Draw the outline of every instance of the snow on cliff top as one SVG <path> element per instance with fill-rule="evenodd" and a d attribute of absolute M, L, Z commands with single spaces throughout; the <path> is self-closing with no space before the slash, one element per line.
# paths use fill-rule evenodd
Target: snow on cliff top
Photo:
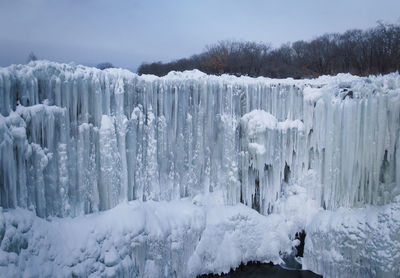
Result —
<path fill-rule="evenodd" d="M 220 76 L 208 75 L 196 69 L 182 72 L 172 71 L 165 76 L 159 77 L 152 75 L 138 75 L 128 70 L 119 68 L 111 68 L 102 70 L 92 67 L 88 67 L 80 65 L 60 63 L 43 60 L 33 61 L 26 65 L 13 65 L 4 68 L 0 68 L 0 74 L 6 74 L 13 73 L 19 76 L 43 73 L 50 73 L 68 78 L 91 76 L 96 76 L 100 77 L 109 74 L 129 79 L 138 78 L 149 82 L 157 80 L 162 81 L 187 80 L 211 80 L 245 85 L 250 84 L 293 85 L 300 87 L 307 87 L 306 93 L 308 98 L 313 99 L 318 93 L 318 89 L 328 85 L 329 88 L 335 87 L 339 89 L 354 88 L 360 88 L 370 86 L 385 90 L 399 90 L 395 88 L 400 88 L 400 73 L 394 73 L 386 75 L 363 77 L 356 76 L 346 73 L 342 73 L 335 76 L 323 76 L 313 79 L 304 79 L 296 80 L 292 78 L 280 79 L 275 79 L 263 77 L 259 77 L 255 78 L 246 76 L 237 77 L 233 75 L 224 74 Z"/>
<path fill-rule="evenodd" d="M 254 136 L 254 135 L 263 133 L 268 129 L 272 130 L 273 129 L 283 130 L 284 131 L 288 129 L 295 128 L 299 130 L 304 130 L 304 124 L 299 120 L 287 120 L 280 122 L 271 114 L 263 110 L 258 110 L 256 109 L 244 115 L 241 119 L 242 124 L 246 130 L 246 134 L 250 137 Z"/>

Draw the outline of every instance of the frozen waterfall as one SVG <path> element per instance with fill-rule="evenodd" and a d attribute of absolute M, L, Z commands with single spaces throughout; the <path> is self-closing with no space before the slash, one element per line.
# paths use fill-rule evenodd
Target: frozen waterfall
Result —
<path fill-rule="evenodd" d="M 111 208 L 126 200 L 172 200 L 207 192 L 221 191 L 226 204 L 244 203 L 265 214 L 273 213 L 276 203 L 288 187 L 298 183 L 324 208 L 357 207 L 367 204 L 381 205 L 390 203 L 400 192 L 400 74 L 365 78 L 343 75 L 308 80 L 276 79 L 223 76 L 209 76 L 197 71 L 178 73 L 173 72 L 164 77 L 140 76 L 121 69 L 100 70 L 79 66 L 39 61 L 0 69 L 0 206 L 6 208 L 20 207 L 35 210 L 38 216 L 74 216 Z"/>

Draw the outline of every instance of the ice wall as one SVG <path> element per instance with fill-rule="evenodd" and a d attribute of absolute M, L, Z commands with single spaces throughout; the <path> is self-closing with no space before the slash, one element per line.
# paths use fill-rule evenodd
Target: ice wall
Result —
<path fill-rule="evenodd" d="M 62 216 L 83 214 L 108 209 L 125 200 L 171 200 L 206 192 L 221 191 L 227 204 L 242 202 L 265 214 L 274 211 L 274 204 L 291 184 L 301 184 L 323 208 L 351 207 L 372 204 L 382 205 L 388 203 L 400 193 L 400 74 L 366 78 L 343 75 L 303 81 L 224 76 L 209 76 L 197 71 L 170 74 L 161 78 L 153 76 L 138 76 L 128 71 L 117 69 L 100 70 L 79 66 L 39 61 L 24 65 L 12 66 L 0 69 L 0 206 L 31 208 L 41 217 L 52 215 Z"/>

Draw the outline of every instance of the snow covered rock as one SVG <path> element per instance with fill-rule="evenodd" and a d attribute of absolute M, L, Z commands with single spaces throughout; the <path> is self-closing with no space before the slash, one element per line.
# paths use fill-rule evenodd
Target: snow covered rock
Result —
<path fill-rule="evenodd" d="M 210 202 L 210 205 L 193 204 L 189 199 L 169 202 L 137 201 L 122 204 L 108 211 L 74 218 L 52 218 L 45 220 L 26 210 L 18 209 L 0 212 L 0 273 L 6 277 L 69 277 L 73 275 L 81 277 L 194 277 L 199 274 L 212 272 L 216 273 L 227 272 L 238 265 L 242 261 L 257 260 L 280 263 L 279 251 L 290 250 L 292 243 L 287 234 L 287 229 L 277 216 L 266 218 L 244 205 L 228 206 Z"/>
<path fill-rule="evenodd" d="M 310 269 L 321 274 L 325 277 L 400 277 L 400 199 L 398 198 L 397 202 L 387 205 L 379 207 L 371 207 L 354 209 L 342 208 L 335 212 L 327 211 L 322 211 L 315 215 L 312 221 L 307 228 L 307 233 L 303 263 L 303 267 Z"/>

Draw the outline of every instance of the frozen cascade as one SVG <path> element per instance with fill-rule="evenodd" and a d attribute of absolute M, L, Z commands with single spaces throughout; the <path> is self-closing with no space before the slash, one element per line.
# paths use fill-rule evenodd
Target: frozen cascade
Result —
<path fill-rule="evenodd" d="M 38 61 L 0 69 L 0 272 L 10 277 L 21 275 L 63 277 L 116 277 L 192 277 L 198 274 L 224 271 L 250 260 L 281 262 L 280 253 L 290 252 L 295 241 L 289 237 L 304 228 L 307 232 L 303 266 L 328 277 L 398 277 L 400 236 L 400 74 L 363 78 L 345 74 L 308 80 L 256 78 L 206 75 L 198 71 L 172 72 L 165 77 L 139 76 L 123 69 L 102 70 L 80 66 Z"/>
<path fill-rule="evenodd" d="M 0 207 L 19 207 L 35 209 L 38 216 L 73 216 L 111 208 L 126 200 L 171 200 L 206 192 L 221 191 L 227 204 L 242 202 L 266 215 L 273 212 L 275 203 L 292 183 L 303 184 L 311 196 L 325 209 L 389 204 L 400 192 L 400 78 L 398 74 L 365 78 L 346 75 L 299 81 L 225 76 L 209 76 L 197 71 L 179 73 L 173 72 L 164 77 L 140 76 L 121 69 L 100 70 L 79 66 L 40 61 L 24 65 L 16 65 L 0 69 L 0 156 L 1 168 Z"/>

